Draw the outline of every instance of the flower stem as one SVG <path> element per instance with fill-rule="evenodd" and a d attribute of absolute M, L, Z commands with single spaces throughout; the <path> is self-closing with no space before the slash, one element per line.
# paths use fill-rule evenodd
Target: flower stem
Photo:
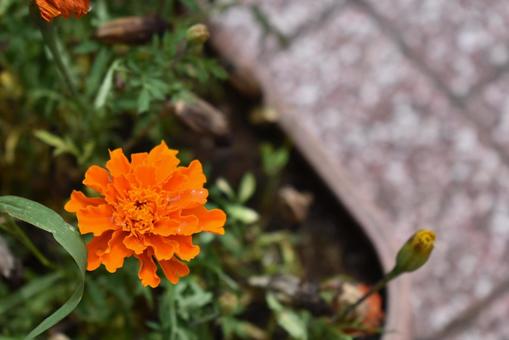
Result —
<path fill-rule="evenodd" d="M 66 64 L 64 62 L 58 46 L 57 39 L 54 27 L 51 24 L 44 22 L 40 19 L 38 21 L 38 25 L 42 35 L 45 43 L 48 47 L 56 66 L 60 73 L 64 81 L 66 86 L 70 91 L 73 97 L 78 98 L 78 92 L 70 71 Z"/>
<path fill-rule="evenodd" d="M 82 122 L 83 119 L 89 117 L 88 113 L 87 104 L 82 99 L 78 92 L 75 80 L 68 64 L 64 62 L 64 51 L 60 47 L 58 42 L 57 35 L 54 24 L 47 22 L 41 18 L 40 12 L 34 2 L 31 2 L 30 13 L 34 22 L 41 32 L 44 42 L 51 54 L 54 63 L 63 80 L 65 86 L 68 90 L 74 105 L 76 105 L 78 117 L 76 117 L 78 122 Z M 78 124 L 78 128 L 74 130 L 83 133 L 82 127 L 86 124 Z"/>
<path fill-rule="evenodd" d="M 397 270 L 397 268 L 394 268 L 379 281 L 373 286 L 360 298 L 354 303 L 350 305 L 345 309 L 341 312 L 337 314 L 333 317 L 332 322 L 334 323 L 340 320 L 344 320 L 348 318 L 351 313 L 358 307 L 368 298 L 373 294 L 377 292 L 383 288 L 392 280 L 401 274 L 401 271 Z"/>
<path fill-rule="evenodd" d="M 62 51 L 59 47 L 57 36 L 55 29 L 54 24 L 47 22 L 41 18 L 40 13 L 33 1 L 30 7 L 31 16 L 42 34 L 43 40 L 50 52 L 54 62 L 59 72 L 62 77 L 66 87 L 68 88 L 79 107 L 84 110 L 84 103 L 80 99 L 74 79 L 68 65 L 64 61 Z"/>

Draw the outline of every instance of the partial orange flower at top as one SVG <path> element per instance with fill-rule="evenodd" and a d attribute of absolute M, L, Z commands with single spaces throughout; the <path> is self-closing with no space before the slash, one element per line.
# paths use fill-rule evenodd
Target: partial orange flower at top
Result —
<path fill-rule="evenodd" d="M 162 142 L 148 153 L 132 153 L 130 163 L 120 148 L 110 152 L 110 159 L 106 164 L 106 169 L 93 165 L 87 170 L 83 184 L 98 192 L 103 197 L 89 198 L 79 191 L 73 191 L 70 200 L 65 206 L 66 211 L 76 213 L 81 234 L 93 233 L 94 238 L 87 244 L 88 254 L 87 270 L 96 270 L 102 263 L 110 273 L 122 267 L 125 257 L 135 256 L 139 262 L 139 278 L 144 286 L 157 287 L 160 283 L 155 260 L 159 263 L 165 276 L 174 284 L 189 273 L 189 269 L 181 260 L 188 261 L 200 254 L 200 248 L 192 243 L 192 235 L 201 232 L 224 234 L 224 225 L 226 221 L 226 214 L 220 209 L 209 210 L 204 206 L 209 192 L 203 187 L 206 180 L 200 161 L 192 161 L 188 167 L 178 166 L 177 151 L 170 149 Z"/>
<path fill-rule="evenodd" d="M 66 17 L 75 16 L 79 17 L 88 13 L 90 7 L 89 0 L 34 0 L 39 9 L 42 17 L 44 20 L 49 21 L 53 20 L 55 17 L 62 16 Z"/>

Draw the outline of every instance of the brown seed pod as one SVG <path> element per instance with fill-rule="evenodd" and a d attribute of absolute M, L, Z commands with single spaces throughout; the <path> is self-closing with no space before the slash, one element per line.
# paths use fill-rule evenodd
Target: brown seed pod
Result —
<path fill-rule="evenodd" d="M 125 17 L 109 21 L 97 29 L 94 36 L 98 40 L 105 43 L 115 43 L 134 44 L 143 43 L 149 41 L 154 34 L 162 34 L 167 28 L 167 23 L 162 19 L 156 16 L 133 16 L 131 17 Z"/>

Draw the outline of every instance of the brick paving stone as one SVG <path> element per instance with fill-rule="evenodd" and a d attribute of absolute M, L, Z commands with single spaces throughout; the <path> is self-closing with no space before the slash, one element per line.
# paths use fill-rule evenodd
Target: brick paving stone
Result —
<path fill-rule="evenodd" d="M 213 40 L 229 42 L 225 45 L 231 50 L 223 50 L 222 53 L 226 54 L 230 59 L 234 60 L 237 67 L 244 67 L 253 68 L 253 65 L 256 64 L 258 58 L 262 53 L 262 33 L 253 17 L 252 13 L 245 6 L 235 6 L 212 19 L 210 24 L 213 30 Z"/>
<path fill-rule="evenodd" d="M 475 301 L 470 310 L 475 311 L 481 311 L 478 316 L 474 313 L 467 311 L 451 324 L 447 326 L 441 331 L 427 338 L 418 338 L 418 340 L 434 340 L 438 339 L 459 340 L 476 340 L 481 339 L 494 340 L 509 339 L 509 326 L 504 316 L 508 315 L 509 311 L 509 281 L 505 281 L 498 287 L 494 289 L 498 292 L 491 297 Z M 477 316 L 474 323 L 471 321 Z"/>
<path fill-rule="evenodd" d="M 318 26 L 325 20 L 341 9 L 346 0 L 322 0 L 318 1 L 298 0 L 239 0 L 240 6 L 232 6 L 213 21 L 215 39 L 228 41 L 243 40 L 243 51 L 235 51 L 236 60 L 242 60 L 241 64 L 249 64 L 258 61 L 266 55 L 284 48 L 277 43 L 273 34 L 265 34 L 251 8 L 255 5 L 260 9 L 270 24 L 291 41 L 296 34 L 302 35 Z M 257 25 L 260 29 L 251 29 Z M 220 23 L 227 22 L 227 26 Z"/>
<path fill-rule="evenodd" d="M 243 0 L 241 3 L 246 6 L 256 5 L 266 14 L 270 23 L 283 33 L 287 35 L 291 35 L 302 26 L 310 26 L 314 19 L 318 20 L 323 16 L 334 15 L 335 9 L 340 8 L 344 1 L 340 0 L 323 0 L 319 1 L 297 0 Z"/>
<path fill-rule="evenodd" d="M 470 111 L 475 117 L 485 128 L 489 133 L 494 141 L 503 148 L 506 154 L 509 155 L 509 76 L 507 75 L 486 86 L 480 91 L 474 95 L 470 96 L 466 102 Z"/>
<path fill-rule="evenodd" d="M 506 65 L 509 59 L 509 3 L 505 0 L 425 0 L 396 0 L 390 1 L 366 0 L 394 26 L 401 34 L 406 44 L 412 48 L 416 54 L 423 57 L 427 63 L 457 95 L 465 95 L 478 82 L 485 78 L 493 77 L 501 66 Z"/>
<path fill-rule="evenodd" d="M 487 86 L 482 98 L 472 100 L 466 111 L 453 104 L 428 76 L 404 55 L 397 45 L 361 7 L 349 5 L 319 28 L 294 42 L 287 50 L 269 53 L 262 60 L 252 56 L 256 48 L 256 25 L 239 17 L 219 20 L 219 33 L 243 31 L 250 33 L 241 37 L 230 34 L 224 53 L 252 68 L 264 87 L 267 96 L 283 110 L 281 114 L 295 123 L 310 137 L 320 142 L 328 158 L 346 173 L 356 192 L 377 208 L 393 228 L 385 231 L 402 243 L 415 228 L 430 226 L 439 233 L 439 242 L 430 262 L 423 270 L 413 274 L 414 290 L 413 300 L 415 336 L 425 338 L 434 335 L 473 303 L 489 295 L 497 284 L 509 277 L 509 267 L 506 260 L 509 256 L 509 171 L 507 160 L 492 143 L 490 130 L 476 124 L 477 120 L 467 119 L 477 107 L 487 111 L 490 105 L 509 110 L 500 85 Z M 504 314 L 497 314 L 505 305 L 497 303 L 479 317 L 474 317 L 466 332 L 499 339 L 509 336 L 503 321 Z M 449 44 L 452 54 L 460 51 L 465 63 L 479 61 L 486 71 L 491 67 L 479 56 L 490 55 L 491 47 L 479 50 L 470 55 L 448 40 L 430 44 L 431 34 L 423 27 L 421 44 L 433 49 L 444 48 Z M 463 1 L 465 8 L 456 12 L 460 19 L 444 18 L 442 11 L 454 8 L 435 3 L 436 14 L 430 13 L 429 21 L 413 18 L 420 26 L 440 20 L 456 28 L 461 19 L 477 18 L 472 12 L 473 1 Z M 454 86 L 456 81 L 465 82 L 469 87 L 477 83 L 482 75 L 478 74 L 467 79 L 463 73 L 452 70 L 446 80 L 458 93 L 464 91 Z M 412 1 L 395 1 L 399 4 L 407 3 L 408 12 L 394 12 L 410 16 L 416 8 Z M 401 30 L 418 31 L 416 27 L 401 26 Z M 456 333 L 458 340 L 466 333 Z M 490 44 L 498 42 L 495 36 Z M 421 53 L 433 53 L 424 49 Z M 484 97 L 492 99 L 483 102 Z"/>
<path fill-rule="evenodd" d="M 465 328 L 459 333 L 450 338 L 452 340 L 476 340 L 480 339 L 487 340 L 496 340 L 509 339 L 509 325 L 507 322 L 507 315 L 509 315 L 509 294 L 505 294 L 498 299 L 489 309 L 483 311 L 480 316 L 479 320 L 475 323 L 465 325 Z M 490 329 L 490 334 L 486 334 L 485 329 Z"/>

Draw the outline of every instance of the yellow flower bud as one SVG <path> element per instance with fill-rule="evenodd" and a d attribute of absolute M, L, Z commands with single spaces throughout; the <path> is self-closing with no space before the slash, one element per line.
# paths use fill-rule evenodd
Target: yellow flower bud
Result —
<path fill-rule="evenodd" d="M 194 44 L 200 46 L 204 44 L 208 39 L 210 35 L 210 34 L 207 27 L 203 24 L 195 24 L 188 29 L 186 35 L 187 40 L 190 44 Z"/>
<path fill-rule="evenodd" d="M 7 97 L 16 98 L 22 95 L 22 89 L 13 74 L 7 71 L 2 71 L 4 72 L 0 72 L 0 94 L 5 94 Z"/>
<path fill-rule="evenodd" d="M 436 238 L 435 234 L 432 230 L 422 229 L 416 232 L 403 246 L 399 251 L 396 258 L 396 266 L 395 270 L 400 273 L 407 272 L 412 272 L 416 270 L 426 263 L 434 247 L 434 243 Z"/>

